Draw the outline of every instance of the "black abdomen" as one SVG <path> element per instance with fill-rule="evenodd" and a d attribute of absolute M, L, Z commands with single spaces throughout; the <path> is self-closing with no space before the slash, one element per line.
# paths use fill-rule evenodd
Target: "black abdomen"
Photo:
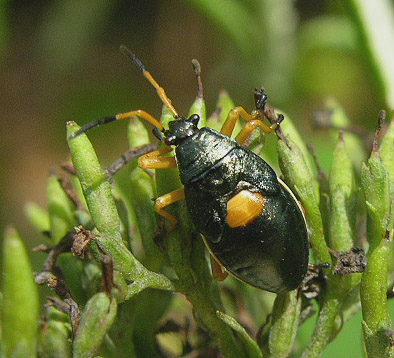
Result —
<path fill-rule="evenodd" d="M 230 228 L 226 223 L 220 239 L 217 243 L 214 237 L 210 237 L 209 227 L 205 228 L 206 241 L 211 251 L 227 269 L 231 274 L 252 285 L 269 291 L 276 292 L 288 291 L 296 288 L 300 285 L 307 270 L 308 258 L 308 241 L 303 216 L 286 190 L 282 189 L 280 196 L 267 196 L 263 211 L 253 222 L 243 227 Z"/>

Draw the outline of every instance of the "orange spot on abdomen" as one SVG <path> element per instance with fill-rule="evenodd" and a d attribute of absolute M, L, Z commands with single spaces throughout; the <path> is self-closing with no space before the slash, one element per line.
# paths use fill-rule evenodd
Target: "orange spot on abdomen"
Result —
<path fill-rule="evenodd" d="M 254 193 L 247 190 L 242 190 L 233 197 L 227 202 L 227 208 L 226 223 L 232 228 L 238 227 L 245 226 L 251 222 L 258 217 L 263 209 L 265 200 L 263 195 L 259 193 Z"/>

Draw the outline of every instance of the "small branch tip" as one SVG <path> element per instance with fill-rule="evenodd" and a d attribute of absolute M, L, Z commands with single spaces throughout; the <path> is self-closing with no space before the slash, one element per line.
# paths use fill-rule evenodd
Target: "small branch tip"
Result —
<path fill-rule="evenodd" d="M 192 62 L 193 70 L 196 76 L 200 76 L 201 74 L 201 66 L 197 59 L 192 59 Z"/>
<path fill-rule="evenodd" d="M 338 134 L 338 138 L 339 142 L 342 142 L 343 144 L 344 140 L 344 132 L 341 128 L 341 130 L 339 130 Z"/>
<path fill-rule="evenodd" d="M 374 135 L 373 142 L 372 152 L 378 152 L 378 142 L 379 136 L 381 129 L 386 117 L 386 111 L 382 110 L 379 113 L 378 121 L 377 122 Z"/>
<path fill-rule="evenodd" d="M 197 80 L 198 88 L 197 97 L 199 98 L 203 98 L 203 87 L 201 77 L 201 66 L 197 59 L 192 59 L 192 62 L 193 70 Z"/>

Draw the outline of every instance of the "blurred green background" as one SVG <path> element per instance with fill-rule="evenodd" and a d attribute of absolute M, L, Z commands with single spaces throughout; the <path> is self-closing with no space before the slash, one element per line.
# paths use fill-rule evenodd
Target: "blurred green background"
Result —
<path fill-rule="evenodd" d="M 45 181 L 52 167 L 69 158 L 65 137 L 65 122 L 71 120 L 83 124 L 102 117 L 134 109 L 144 109 L 158 117 L 161 111 L 161 104 L 154 91 L 127 59 L 120 54 L 119 45 L 124 44 L 133 50 L 166 91 L 180 113 L 186 113 L 197 91 L 190 60 L 195 57 L 200 61 L 208 113 L 213 112 L 219 91 L 224 87 L 238 105 L 253 109 L 253 88 L 264 86 L 267 90 L 270 104 L 286 112 L 294 121 L 306 142 L 314 144 L 323 168 L 329 169 L 331 152 L 335 141 L 326 131 L 311 129 L 312 112 L 320 109 L 325 98 L 331 96 L 338 99 L 353 122 L 369 130 L 373 130 L 379 109 L 388 109 L 394 105 L 371 48 L 366 45 L 366 37 L 354 6 L 357 1 L 311 0 L 298 1 L 282 0 L 172 0 L 22 1 L 0 0 L 0 161 L 1 165 L 0 180 L 1 190 L 0 231 L 9 223 L 15 224 L 30 249 L 41 241 L 41 236 L 30 228 L 24 216 L 24 204 L 31 200 L 45 207 Z M 108 165 L 126 149 L 125 123 L 117 123 L 91 132 L 90 137 L 96 147 L 103 166 Z M 360 319 L 357 315 L 323 355 L 336 357 L 357 356 L 362 351 Z M 39 270 L 43 258 L 42 254 L 31 254 L 34 270 Z M 382 33 L 393 42 L 394 35 L 383 28 Z M 394 58 L 388 45 L 387 54 L 394 69 Z M 377 17 L 376 26 L 381 26 Z"/>

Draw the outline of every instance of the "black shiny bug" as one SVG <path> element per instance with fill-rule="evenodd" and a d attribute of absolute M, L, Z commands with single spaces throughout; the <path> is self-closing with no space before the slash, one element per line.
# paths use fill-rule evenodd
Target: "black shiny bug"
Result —
<path fill-rule="evenodd" d="M 306 224 L 302 209 L 297 199 L 284 182 L 277 177 L 273 169 L 260 157 L 241 145 L 257 126 L 267 133 L 276 130 L 283 118 L 281 114 L 277 117 L 266 108 L 267 96 L 263 89 L 255 90 L 255 109 L 249 114 L 241 106 L 231 110 L 220 132 L 207 127 L 198 128 L 199 116 L 195 113 L 188 118 L 180 117 L 163 90 L 157 83 L 136 56 L 122 45 L 121 51 L 130 58 L 142 72 L 144 76 L 154 87 L 163 103 L 171 112 L 175 119 L 169 122 L 169 129 L 165 130 L 159 121 L 143 110 L 133 111 L 106 118 L 90 123 L 74 133 L 71 138 L 101 124 L 137 115 L 153 124 L 158 137 L 158 130 L 163 134 L 166 147 L 146 154 L 139 158 L 139 166 L 143 168 L 171 168 L 178 167 L 181 181 L 184 187 L 157 198 L 155 206 L 156 212 L 171 221 L 170 231 L 177 225 L 177 219 L 162 208 L 185 198 L 189 213 L 194 225 L 201 234 L 211 254 L 213 271 L 220 277 L 220 267 L 237 278 L 253 286 L 273 292 L 284 292 L 297 288 L 301 283 L 307 271 L 309 250 Z M 234 140 L 230 136 L 239 117 L 243 118 L 247 123 Z M 173 150 L 171 146 L 175 146 L 175 157 L 161 156 Z M 266 117 L 270 118 L 274 123 L 268 126 L 261 121 Z"/>

